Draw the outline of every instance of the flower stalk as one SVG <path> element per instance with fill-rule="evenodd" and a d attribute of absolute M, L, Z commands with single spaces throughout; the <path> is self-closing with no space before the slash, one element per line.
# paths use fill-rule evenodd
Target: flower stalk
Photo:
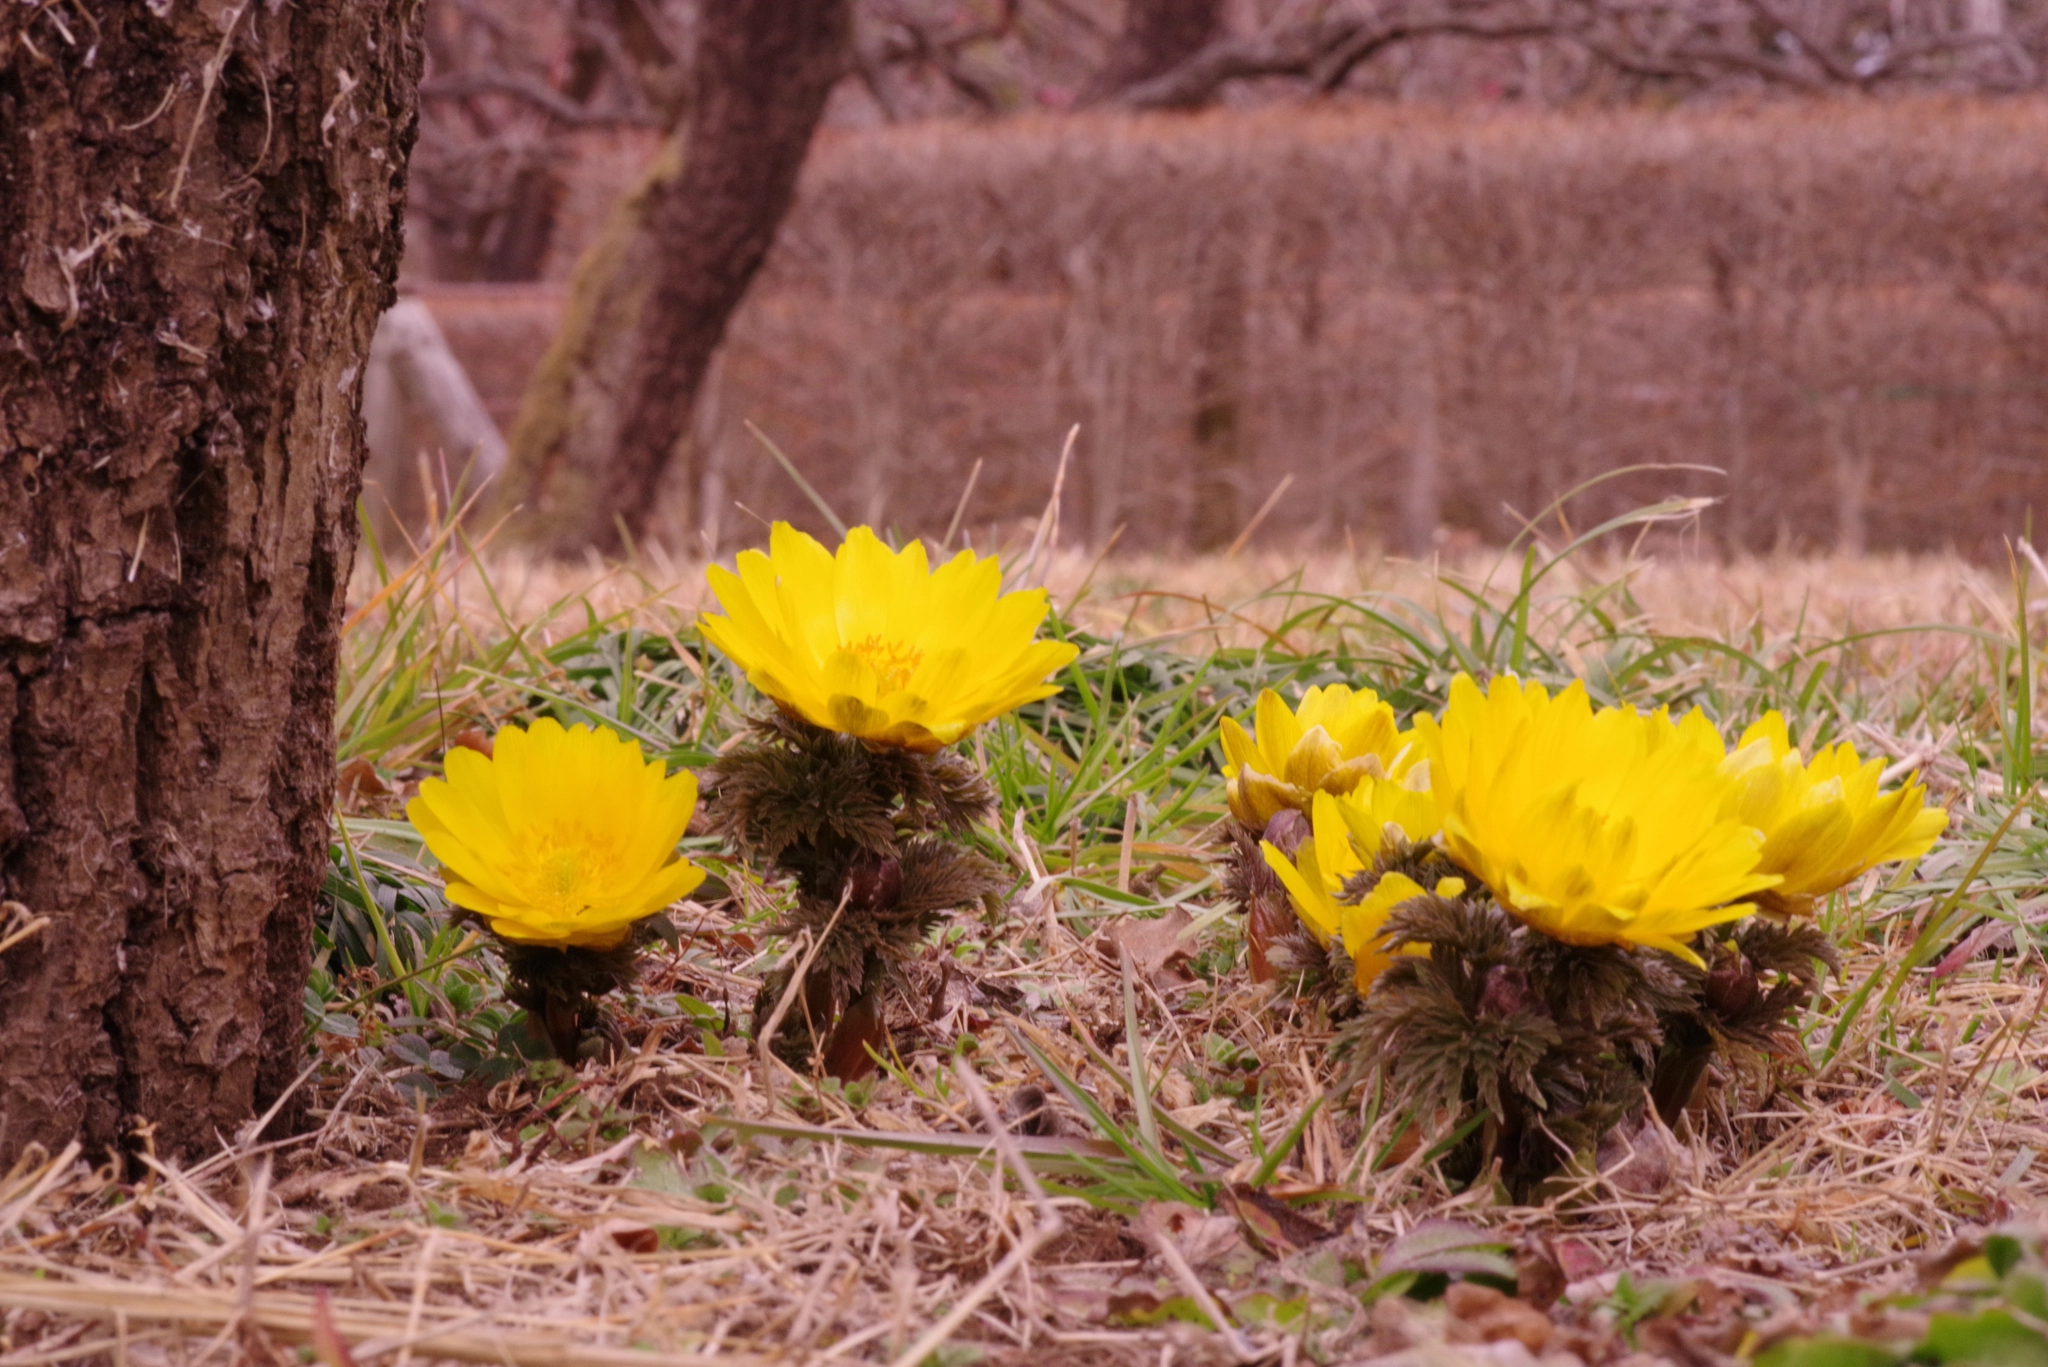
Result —
<path fill-rule="evenodd" d="M 772 703 L 711 769 L 710 820 L 743 858 L 788 878 L 793 902 L 777 928 L 788 935 L 808 931 L 816 950 L 780 1024 L 774 1019 L 798 969 L 790 964 L 769 977 L 757 999 L 756 1028 L 793 1064 L 814 1062 L 842 1081 L 865 1075 L 888 1038 L 887 1013 L 903 964 L 918 953 L 944 913 L 999 894 L 1009 879 L 971 845 L 971 832 L 995 816 L 997 794 L 969 759 L 950 747 L 996 716 L 1059 690 L 1045 678 L 1075 659 L 1075 646 L 1034 638 L 1050 607 L 1043 590 L 1003 594 L 999 563 L 964 551 L 934 569 L 919 542 L 893 551 L 865 527 L 854 528 L 835 551 L 778 522 L 767 553 L 743 551 L 733 572 L 715 566 L 707 573 L 723 613 L 703 617 L 702 631 Z"/>
<path fill-rule="evenodd" d="M 406 816 L 445 871 L 448 900 L 492 936 L 507 967 L 507 996 L 530 1014 L 560 1058 L 573 1064 L 598 1021 L 596 999 L 629 985 L 637 975 L 639 950 L 664 927 L 658 914 L 701 884 L 706 872 L 676 852 L 697 804 L 695 776 L 646 760 L 637 741 L 586 726 L 566 727 L 544 717 L 529 726 L 500 729 L 488 754 L 459 746 L 446 756 L 444 777 L 425 779 Z"/>

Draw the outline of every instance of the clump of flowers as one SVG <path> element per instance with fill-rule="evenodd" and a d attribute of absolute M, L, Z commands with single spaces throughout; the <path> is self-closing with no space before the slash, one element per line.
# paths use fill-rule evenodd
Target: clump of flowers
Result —
<path fill-rule="evenodd" d="M 1369 690 L 1334 684 L 1306 689 L 1299 707 L 1291 709 L 1275 690 L 1263 690 L 1256 703 L 1251 731 L 1227 716 L 1220 723 L 1228 804 L 1236 821 L 1234 854 L 1226 868 L 1226 890 L 1247 912 L 1253 979 L 1264 982 L 1284 974 L 1300 982 L 1319 982 L 1327 975 L 1324 953 L 1330 937 L 1297 920 L 1278 870 L 1297 854 L 1310 834 L 1310 817 L 1318 797 L 1347 798 L 1363 789 L 1369 793 L 1409 777 L 1416 761 L 1412 735 L 1400 732 L 1392 706 Z M 1262 843 L 1275 847 L 1278 859 L 1262 854 Z M 1311 884 L 1316 875 L 1301 874 Z"/>
<path fill-rule="evenodd" d="M 645 758 L 638 743 L 610 732 L 543 718 L 528 728 L 510 725 L 498 731 L 489 754 L 460 746 L 448 752 L 444 778 L 427 778 L 407 808 L 407 816 L 446 873 L 447 899 L 495 937 L 508 969 L 508 996 L 534 1017 L 561 1058 L 575 1060 L 583 1034 L 595 1024 L 595 998 L 630 983 L 658 913 L 696 888 L 706 873 L 676 852 L 699 796 L 696 778 Z"/>
<path fill-rule="evenodd" d="M 1593 709 L 1582 685 L 1575 684 L 1553 698 L 1538 684 L 1497 677 L 1483 694 L 1468 676 L 1454 680 L 1442 722 L 1424 715 L 1415 721 L 1443 818 L 1443 843 L 1452 860 L 1469 869 L 1522 922 L 1566 944 L 1651 947 L 1700 964 L 1688 941 L 1702 928 L 1745 917 L 1755 906 L 1745 899 L 1780 881 L 1759 871 L 1760 833 L 1720 811 L 1729 786 L 1721 770 L 1723 749 L 1711 724 L 1697 711 L 1675 725 L 1664 711 L 1646 715 L 1624 708 Z"/>
<path fill-rule="evenodd" d="M 1580 683 L 1558 692 L 1503 676 L 1484 688 L 1460 675 L 1440 716 L 1418 715 L 1383 776 L 1364 777 L 1340 796 L 1317 789 L 1306 822 L 1277 811 L 1259 833 L 1266 866 L 1324 965 L 1300 980 L 1356 1002 L 1343 1039 L 1362 1069 L 1379 1069 L 1395 1097 L 1436 1123 L 1481 1122 L 1452 1161 L 1475 1174 L 1491 1163 L 1518 1195 L 1572 1161 L 1589 1161 L 1606 1133 L 1654 1108 L 1669 1123 L 1692 1101 L 1717 1050 L 1784 1048 L 1787 1023 L 1837 957 L 1808 915 L 1815 901 L 1882 863 L 1924 855 L 1947 822 L 1917 782 L 1881 792 L 1882 762 L 1863 763 L 1845 743 L 1804 760 L 1775 712 L 1748 729 L 1731 753 L 1705 715 L 1593 706 Z M 1284 705 L 1261 703 L 1259 726 Z"/>
<path fill-rule="evenodd" d="M 724 614 L 703 617 L 702 631 L 774 705 L 712 769 L 708 816 L 743 856 L 790 877 L 795 901 L 780 929 L 793 936 L 807 931 L 817 952 L 774 1044 L 786 1057 L 802 1060 L 820 1052 L 834 1076 L 858 1077 L 872 1066 L 865 1046 L 882 1044 L 883 999 L 899 963 L 914 955 L 941 914 L 1002 890 L 1008 879 L 962 839 L 996 810 L 996 794 L 969 759 L 950 748 L 983 722 L 1059 690 L 1046 678 L 1076 658 L 1075 646 L 1035 638 L 1049 608 L 1043 590 L 1003 593 L 997 560 L 963 551 L 934 570 L 920 542 L 894 552 L 864 526 L 853 529 L 836 551 L 779 522 L 766 553 L 742 552 L 735 573 L 713 566 L 708 577 Z M 770 977 L 757 1001 L 756 1030 L 764 1029 L 790 984 L 793 965 Z"/>

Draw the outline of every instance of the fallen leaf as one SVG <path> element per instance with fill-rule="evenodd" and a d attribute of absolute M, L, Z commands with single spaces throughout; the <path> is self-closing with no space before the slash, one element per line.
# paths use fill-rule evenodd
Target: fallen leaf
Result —
<path fill-rule="evenodd" d="M 1621 1125 L 1601 1138 L 1596 1155 L 1596 1164 L 1602 1176 L 1619 1192 L 1640 1196 L 1656 1195 L 1670 1186 L 1683 1160 L 1682 1149 L 1653 1114 L 1646 1114 L 1632 1131 Z"/>
<path fill-rule="evenodd" d="M 1119 962 L 1119 951 L 1129 952 L 1134 971 L 1161 992 L 1189 986 L 1197 980 L 1189 970 L 1193 948 L 1182 937 L 1193 918 L 1182 908 L 1174 907 L 1161 917 L 1145 919 L 1121 917 L 1099 931 L 1098 952 L 1113 966 Z"/>
<path fill-rule="evenodd" d="M 1597 1275 L 1606 1270 L 1606 1259 L 1591 1245 L 1581 1240 L 1568 1238 L 1556 1241 L 1551 1248 L 1568 1283 L 1575 1283 Z"/>
<path fill-rule="evenodd" d="M 491 737 L 478 728 L 468 728 L 461 731 L 449 741 L 449 748 L 463 748 L 473 750 L 489 758 L 494 758 L 494 742 Z"/>
<path fill-rule="evenodd" d="M 1212 1267 L 1241 1252 L 1250 1257 L 1240 1222 L 1226 1214 L 1209 1214 L 1171 1203 L 1152 1203 L 1146 1207 L 1138 1223 L 1159 1238 L 1171 1240 L 1192 1267 Z"/>
<path fill-rule="evenodd" d="M 2012 941 L 2012 927 L 2003 921 L 1991 920 L 1979 926 L 1952 949 L 1940 960 L 1933 974 L 1934 981 L 1942 981 L 1952 976 L 1988 950 L 2003 942 L 2001 947 L 2010 948 Z"/>
<path fill-rule="evenodd" d="M 1190 1129 L 1197 1129 L 1201 1126 L 1216 1121 L 1236 1109 L 1236 1103 L 1228 1098 L 1217 1098 L 1210 1101 L 1184 1107 L 1169 1108 L 1167 1112 L 1175 1122 Z"/>
<path fill-rule="evenodd" d="M 1488 1343 L 1514 1339 L 1531 1354 L 1542 1353 L 1553 1327 L 1548 1315 L 1492 1287 L 1470 1282 L 1454 1282 L 1445 1290 L 1444 1303 L 1451 1320 L 1449 1339 Z"/>
<path fill-rule="evenodd" d="M 369 806 L 376 799 L 389 797 L 391 790 L 378 776 L 373 765 L 368 759 L 358 756 L 341 766 L 338 774 L 337 800 L 347 808 L 352 809 Z"/>
<path fill-rule="evenodd" d="M 658 1232 L 650 1225 L 628 1220 L 609 1220 L 599 1226 L 599 1232 L 622 1250 L 634 1254 L 652 1254 L 660 1251 L 660 1240 Z"/>
<path fill-rule="evenodd" d="M 1282 1258 L 1296 1254 L 1334 1236 L 1334 1231 L 1263 1191 L 1244 1183 L 1232 1183 L 1219 1193 L 1224 1208 L 1235 1217 L 1247 1241 L 1269 1257 Z"/>
<path fill-rule="evenodd" d="M 887 1051 L 889 1037 L 881 1009 L 879 991 L 871 990 L 862 993 L 848 1005 L 826 1047 L 824 1063 L 827 1074 L 843 1083 L 860 1080 L 876 1069 L 875 1055 Z"/>
<path fill-rule="evenodd" d="M 1058 1134 L 1060 1129 L 1058 1117 L 1046 1092 L 1034 1084 L 1022 1084 L 1012 1092 L 1005 1108 L 1009 1123 L 1016 1132 L 1029 1136 L 1045 1136 Z"/>
<path fill-rule="evenodd" d="M 1540 1235 L 1530 1235 L 1516 1253 L 1516 1294 L 1519 1299 L 1540 1309 L 1546 1309 L 1562 1297 L 1570 1280 L 1555 1250 Z"/>

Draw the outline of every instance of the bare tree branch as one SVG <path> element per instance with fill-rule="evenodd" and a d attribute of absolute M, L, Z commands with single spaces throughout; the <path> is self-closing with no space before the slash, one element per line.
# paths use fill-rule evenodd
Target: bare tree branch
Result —
<path fill-rule="evenodd" d="M 588 107 L 535 80 L 499 72 L 467 72 L 434 77 L 420 86 L 423 99 L 466 99 L 489 94 L 508 96 L 538 109 L 564 125 L 575 127 L 604 126 L 637 126 L 659 128 L 665 125 L 649 111 L 620 108 Z"/>
<path fill-rule="evenodd" d="M 891 122 L 899 116 L 894 102 L 885 88 L 880 74 L 891 65 L 924 64 L 938 72 L 954 89 L 985 113 L 1000 112 L 1001 100 L 989 83 L 966 66 L 961 55 L 969 48 L 1006 37 L 1016 28 L 1021 0 L 1002 0 L 993 19 L 963 24 L 938 32 L 920 17 L 909 14 L 898 0 L 871 0 L 890 26 L 884 39 L 857 52 L 854 65 L 861 79 Z"/>
<path fill-rule="evenodd" d="M 1498 41 L 1556 38 L 1562 35 L 1558 23 L 1549 19 L 1504 20 L 1439 18 L 1361 27 L 1352 37 L 1323 53 L 1307 72 L 1318 92 L 1329 93 L 1340 87 L 1360 63 L 1399 43 L 1435 36 L 1453 36 Z"/>
<path fill-rule="evenodd" d="M 1256 34 L 1217 39 L 1161 74 L 1123 87 L 1112 102 L 1130 109 L 1186 109 L 1210 103 L 1232 82 L 1277 77 L 1302 79 L 1314 91 L 1327 94 L 1342 87 L 1362 64 L 1396 46 L 1441 36 L 1491 42 L 1550 41 L 1577 45 L 1597 61 L 1627 75 L 1708 85 L 1738 74 L 1793 89 L 1864 88 L 1883 82 L 1935 78 L 1945 73 L 1927 64 L 1984 48 L 2007 54 L 2017 80 L 1994 80 L 1979 71 L 1969 83 L 2003 89 L 2038 83 L 2040 69 L 2013 34 L 1943 34 L 1907 42 L 1894 40 L 1875 58 L 1848 33 L 1830 37 L 1797 0 L 1743 0 L 1733 9 L 1710 0 L 1679 0 L 1647 6 L 1635 0 L 1530 0 L 1524 3 L 1447 6 L 1435 0 L 1403 6 L 1397 2 L 1368 17 L 1325 13 L 1304 22 L 1278 24 Z M 1754 39 L 1757 24 L 1781 36 L 1788 50 L 1780 55 Z"/>

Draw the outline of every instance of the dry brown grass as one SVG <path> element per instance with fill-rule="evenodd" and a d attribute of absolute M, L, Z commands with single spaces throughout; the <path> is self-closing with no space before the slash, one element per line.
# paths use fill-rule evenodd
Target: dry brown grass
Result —
<path fill-rule="evenodd" d="M 1274 1260 L 1231 1216 L 1155 1206 L 1127 1220 L 1055 1197 L 1066 1231 L 1029 1264 L 988 1276 L 1043 1218 L 997 1162 L 917 1155 L 889 1147 L 925 1135 L 975 1136 L 988 1127 L 961 1091 L 943 1105 L 888 1082 L 864 1105 L 787 1073 L 770 1097 L 754 1057 L 705 1058 L 650 1025 L 620 1063 L 584 1066 L 572 1111 L 619 1117 L 630 1132 L 559 1133 L 540 1113 L 537 1087 L 513 1084 L 444 1103 L 424 1119 L 379 1077 L 341 1066 L 314 1082 L 319 1128 L 300 1138 L 235 1144 L 190 1170 L 164 1162 L 127 1184 L 80 1161 L 27 1162 L 0 1185 L 0 1297 L 9 1365 L 89 1359 L 184 1363 L 200 1348 L 264 1362 L 283 1344 L 318 1342 L 323 1313 L 362 1362 L 380 1356 L 575 1366 L 772 1360 L 893 1362 L 973 1287 L 985 1291 L 958 1332 L 1000 1360 L 1057 1349 L 1124 1363 L 1229 1360 L 1228 1341 L 1182 1323 L 1147 1328 L 1114 1321 L 1183 1291 L 1162 1240 L 1242 1319 L 1252 1353 L 1334 1355 L 1407 1339 L 1470 1338 L 1439 1314 L 1391 1329 L 1329 1280 L 1336 1261 L 1368 1266 L 1391 1239 L 1429 1217 L 1474 1220 L 1524 1248 L 1562 1245 L 1575 1278 L 1557 1312 L 1554 1351 L 1597 1362 L 1625 1351 L 1597 1312 L 1621 1275 L 1694 1281 L 1714 1308 L 1689 1334 L 1844 1323 L 1857 1293 L 1910 1283 L 1913 1263 L 1971 1224 L 2043 1204 L 2048 1173 L 2025 1159 L 2044 1150 L 2039 979 L 1999 982 L 1990 963 L 1965 970 L 1937 1005 L 1907 1003 L 1893 1026 L 1941 1059 L 1924 1105 L 1897 1101 L 1883 1041 L 1856 1036 L 1818 1077 L 1739 1078 L 1656 1162 L 1659 1177 L 1635 1190 L 1589 1178 L 1541 1207 L 1500 1208 L 1485 1184 L 1459 1195 L 1410 1162 L 1360 1181 L 1357 1163 L 1388 1140 L 1386 1127 L 1361 1133 L 1356 1112 L 1318 1116 L 1278 1190 L 1350 1189 L 1358 1203 L 1313 1209 L 1337 1231 L 1310 1250 Z M 1271 1086 L 1264 1115 L 1270 1137 L 1325 1087 L 1318 1034 L 1242 987 L 1197 1011 L 1146 1007 L 1155 1075 L 1172 1077 L 1208 1029 L 1223 1029 L 1253 1049 Z M 1087 949 L 1032 975 L 1091 1031 L 1116 1015 L 1114 975 Z M 975 1067 L 998 1098 L 1043 1081 L 984 1019 Z M 1314 1321 L 1305 1337 L 1259 1326 L 1255 1292 L 1309 1301 Z M 1226 1146 L 1248 1152 L 1245 1113 L 1211 1104 L 1178 1112 Z M 739 1140 L 712 1117 L 738 1117 L 790 1134 L 844 1130 L 880 1145 L 766 1137 Z M 1105 1099 L 1121 1093 L 1069 1038 L 1066 1062 Z M 911 1073 L 929 1088 L 944 1055 L 915 1049 Z M 689 1191 L 715 1171 L 724 1193 L 711 1201 Z M 700 981 L 701 964 L 676 962 L 666 980 Z M 1850 965 L 1849 984 L 1885 962 L 1873 953 Z"/>
<path fill-rule="evenodd" d="M 1629 556 L 1575 558 L 1560 565 L 1540 601 L 1570 604 L 1590 586 L 1626 581 L 1645 626 L 1662 634 L 1740 639 L 1756 631 L 1776 641 L 1798 633 L 1811 640 L 1913 627 L 1993 628 L 2010 617 L 2010 576 L 1959 556 L 1912 554 L 1742 557 L 1729 559 L 1687 537 Z M 1091 629 L 1147 637 L 1174 635 L 1193 649 L 1258 644 L 1311 597 L 1377 595 L 1457 618 L 1463 598 L 1451 583 L 1500 596 L 1514 587 L 1520 560 L 1467 542 L 1426 563 L 1370 550 L 1293 555 L 1277 549 L 1252 549 L 1236 555 L 1095 555 L 1072 547 L 1055 551 L 1041 577 L 1059 611 Z M 480 564 L 449 580 L 448 601 L 482 626 L 498 616 L 484 577 L 512 620 L 530 621 L 555 604 L 586 597 L 600 616 L 624 614 L 652 627 L 676 630 L 712 604 L 699 559 L 672 553 L 658 542 L 644 546 L 629 564 L 558 562 L 484 549 Z M 1915 677 L 1931 677 L 1973 649 L 1964 636 L 1927 631 L 1873 646 L 1888 663 Z M 983 528 L 977 545 L 1015 554 L 1029 543 L 1030 525 Z M 1310 648 L 1314 633 L 1295 633 L 1291 645 Z"/>
<path fill-rule="evenodd" d="M 337 1048 L 303 1079 L 314 1126 L 293 1136 L 253 1126 L 201 1163 L 40 1154 L 0 1179 L 0 1364 L 279 1362 L 301 1343 L 325 1363 L 447 1360 L 584 1367 L 837 1360 L 914 1367 L 946 1336 L 944 1364 L 1062 1357 L 1107 1364 L 1358 1360 L 1414 1350 L 1403 1362 L 1598 1364 L 1637 1360 L 1615 1323 L 1619 1280 L 1671 1279 L 1691 1288 L 1687 1311 L 1655 1317 L 1636 1338 L 1654 1356 L 1695 1367 L 1805 1327 L 1868 1325 L 1872 1294 L 1912 1282 L 1917 1262 L 1973 1225 L 2048 1205 L 2044 964 L 2024 927 L 2015 948 L 1921 972 L 1880 1012 L 1855 995 L 1868 982 L 1884 988 L 1936 910 L 1937 894 L 1862 885 L 1831 916 L 1854 950 L 1806 1023 L 1809 1058 L 1732 1065 L 1675 1137 L 1644 1130 L 1631 1168 L 1561 1183 L 1542 1205 L 1510 1207 L 1487 1182 L 1457 1192 L 1363 1095 L 1336 1093 L 1323 1013 L 1226 971 L 1212 984 L 1148 966 L 1134 981 L 1135 1041 L 1111 947 L 1128 927 L 1110 903 L 1045 876 L 1069 871 L 1142 888 L 1198 887 L 1181 948 L 1196 955 L 1237 943 L 1226 909 L 1199 887 L 1211 849 L 1198 829 L 1143 843 L 1136 878 L 1101 849 L 1039 849 L 1018 827 L 990 834 L 1024 888 L 1006 916 L 967 924 L 976 952 L 915 965 L 915 990 L 892 1022 L 901 1074 L 852 1090 L 796 1073 L 675 1009 L 677 991 L 742 1020 L 773 961 L 760 937 L 760 893 L 681 912 L 684 939 L 618 1007 L 618 1058 L 445 1093 L 423 1112 L 375 1051 Z M 1097 1208 L 1058 1184 L 1036 1193 L 1022 1157 L 987 1138 L 1048 1087 L 1019 1041 L 1040 1046 L 1129 1128 L 1128 1051 L 1141 1042 L 1162 1108 L 1223 1152 L 1210 1169 L 1242 1183 L 1260 1166 L 1255 1152 L 1319 1104 L 1268 1190 L 1300 1198 L 1316 1228 L 1276 1233 L 1252 1206 Z M 1945 559 L 1717 563 L 1670 549 L 1633 570 L 1636 596 L 1662 624 L 1730 633 L 1914 622 L 1995 623 L 2001 587 L 1977 568 Z M 1442 585 L 1416 566 L 1366 558 L 1092 561 L 1062 553 L 1049 582 L 1084 617 L 1209 648 L 1274 626 L 1276 582 L 1325 592 L 1395 591 L 1425 603 Z M 1569 1284 L 1546 1324 L 1469 1292 L 1433 1306 L 1359 1302 L 1353 1277 L 1425 1219 L 1481 1225 L 1535 1264 L 1554 1258 Z M 697 570 L 647 551 L 636 570 L 497 564 L 494 587 L 516 621 L 575 593 L 668 629 L 698 601 Z M 1038 1156 L 1104 1151 L 1086 1118 L 1057 1097 L 1055 1135 L 1015 1141 Z M 1954 883 L 1976 847 L 1958 839 L 1922 865 L 1930 889 Z M 1939 777 L 1964 809 L 1997 796 L 1946 756 Z M 1265 1089 L 1257 1112 L 1200 1090 L 1252 1075 Z M 448 612 L 481 615 L 481 584 L 453 578 Z M 1238 1322 L 1224 1333 L 1159 1314 L 1201 1317 L 1204 1298 Z M 1941 637 L 1893 664 L 1941 672 Z M 1612 578 L 1616 567 L 1581 566 L 1580 587 Z M 1494 560 L 1472 553 L 1462 572 L 1482 582 Z M 2022 890 L 2039 875 L 2005 869 L 2001 888 Z"/>

